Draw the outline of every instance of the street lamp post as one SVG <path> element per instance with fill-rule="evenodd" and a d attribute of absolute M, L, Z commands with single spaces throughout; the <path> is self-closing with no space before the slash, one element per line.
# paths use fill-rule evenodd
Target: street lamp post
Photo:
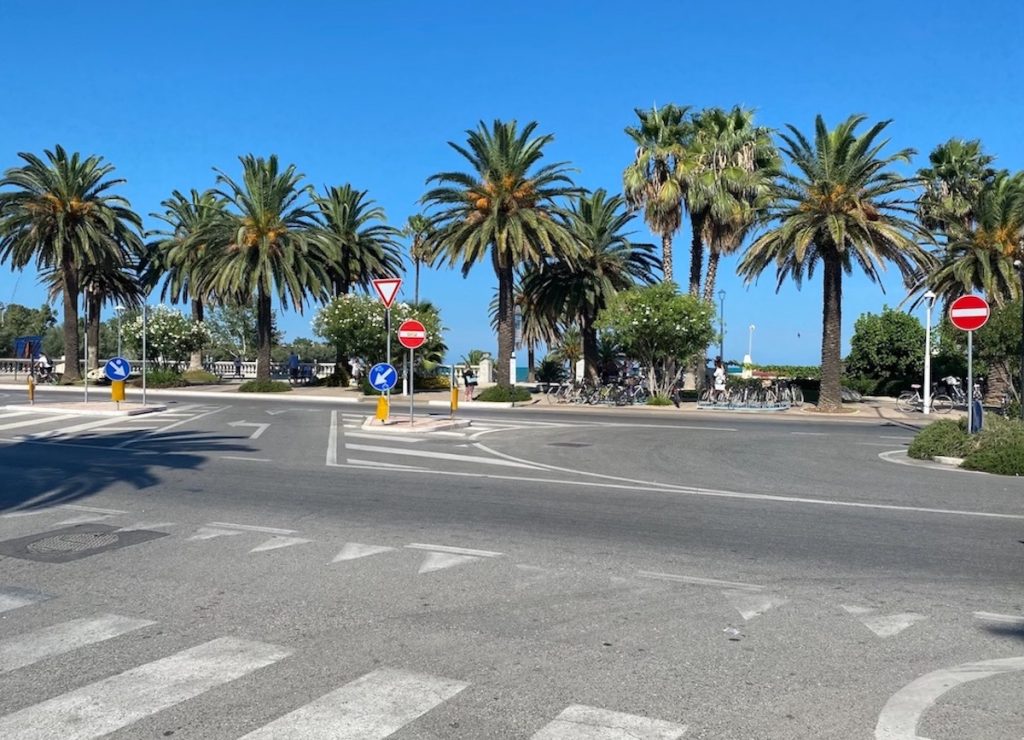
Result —
<path fill-rule="evenodd" d="M 750 357 L 752 363 L 752 337 L 755 330 L 755 325 L 751 324 L 749 327 L 748 350 L 748 357 Z"/>
<path fill-rule="evenodd" d="M 117 352 L 117 357 L 122 357 L 122 314 L 125 309 L 124 305 L 120 305 L 115 306 L 115 311 L 117 315 L 118 323 Z"/>
<path fill-rule="evenodd" d="M 926 338 L 924 364 L 923 413 L 926 415 L 930 413 L 931 393 L 931 312 L 937 295 L 930 290 L 925 293 L 924 297 L 927 301 L 926 306 Z"/>
<path fill-rule="evenodd" d="M 718 291 L 718 295 L 720 302 L 720 310 L 719 314 L 720 320 L 720 351 L 719 355 L 724 365 L 725 361 L 724 344 L 724 298 L 726 294 L 723 288 Z"/>

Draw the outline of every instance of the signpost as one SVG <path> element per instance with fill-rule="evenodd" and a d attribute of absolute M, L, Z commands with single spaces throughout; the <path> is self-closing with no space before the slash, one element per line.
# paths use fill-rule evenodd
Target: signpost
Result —
<path fill-rule="evenodd" d="M 968 428 L 969 432 L 974 432 L 974 397 L 973 374 L 973 332 L 983 326 L 987 322 L 990 315 L 990 307 L 983 297 L 971 295 L 965 295 L 957 299 L 950 305 L 949 312 L 951 323 L 957 328 L 967 332 L 968 336 L 967 349 L 968 371 L 967 387 L 968 419 Z"/>
<path fill-rule="evenodd" d="M 371 281 L 374 289 L 385 308 L 386 355 L 386 364 L 391 367 L 391 346 L 390 342 L 391 332 L 390 309 L 396 298 L 402 283 L 402 278 L 379 278 Z M 388 396 L 395 383 L 393 381 L 387 388 Z M 378 407 L 378 417 L 381 410 L 381 406 L 379 402 Z M 385 420 L 387 407 L 385 405 Z"/>
<path fill-rule="evenodd" d="M 118 408 L 121 401 L 125 401 L 125 380 L 129 377 L 131 368 L 130 363 L 125 359 L 118 356 L 107 361 L 104 367 L 104 374 L 111 382 L 111 399 L 117 403 Z"/>
<path fill-rule="evenodd" d="M 410 426 L 414 425 L 414 350 L 424 344 L 426 340 L 426 330 L 423 324 L 415 319 L 407 319 L 399 326 L 398 333 L 399 343 L 409 350 L 408 372 L 410 404 Z"/>
<path fill-rule="evenodd" d="M 383 422 L 387 420 L 389 403 L 386 395 L 397 382 L 398 374 L 394 366 L 388 363 L 378 363 L 372 366 L 367 377 L 370 385 L 381 393 L 378 403 L 376 418 Z"/>

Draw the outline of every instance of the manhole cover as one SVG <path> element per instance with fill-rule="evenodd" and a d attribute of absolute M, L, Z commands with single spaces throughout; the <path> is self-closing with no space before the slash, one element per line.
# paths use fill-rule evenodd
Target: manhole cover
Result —
<path fill-rule="evenodd" d="M 116 533 L 89 532 L 85 533 L 69 533 L 48 537 L 28 544 L 26 548 L 29 552 L 36 554 L 47 554 L 81 552 L 116 544 L 119 538 Z"/>

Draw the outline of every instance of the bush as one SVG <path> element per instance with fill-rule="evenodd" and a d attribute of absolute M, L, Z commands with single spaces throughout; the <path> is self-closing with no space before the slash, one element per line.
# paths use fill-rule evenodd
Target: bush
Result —
<path fill-rule="evenodd" d="M 872 395 L 881 396 L 898 397 L 902 392 L 910 390 L 910 386 L 912 382 L 920 382 L 904 379 L 891 379 L 889 380 L 879 381 L 876 385 Z"/>
<path fill-rule="evenodd" d="M 220 383 L 220 377 L 205 370 L 186 370 L 181 376 L 184 380 L 191 384 L 203 384 Z"/>
<path fill-rule="evenodd" d="M 146 379 L 146 384 L 147 388 L 166 388 L 183 387 L 189 384 L 179 372 L 173 370 L 160 368 L 153 368 L 148 371 Z M 131 381 L 130 382 L 133 387 L 142 387 L 142 379 L 138 378 Z"/>
<path fill-rule="evenodd" d="M 919 432 L 911 443 L 908 449 L 908 456 L 917 459 L 931 459 L 937 456 L 958 457 L 963 457 L 969 453 L 973 446 L 973 441 L 968 433 L 965 420 L 945 419 L 932 423 Z"/>
<path fill-rule="evenodd" d="M 311 383 L 312 386 L 326 387 L 348 387 L 350 383 L 350 373 L 339 364 L 336 368 L 334 372 L 326 376 L 315 378 Z"/>
<path fill-rule="evenodd" d="M 490 402 L 523 402 L 531 400 L 532 396 L 528 390 L 514 386 L 495 385 L 481 392 L 475 399 L 479 401 Z"/>
<path fill-rule="evenodd" d="M 649 397 L 646 401 L 646 405 L 655 406 L 665 406 L 672 405 L 673 401 L 667 396 L 655 394 Z"/>
<path fill-rule="evenodd" d="M 753 369 L 756 370 L 774 374 L 780 377 L 799 379 L 799 378 L 810 379 L 816 379 L 820 378 L 820 366 L 782 365 L 752 365 Z"/>
<path fill-rule="evenodd" d="M 984 430 L 977 436 L 976 449 L 967 454 L 963 464 L 963 468 L 1003 475 L 1024 475 L 1024 425 L 1018 420 L 1010 420 L 989 415 L 986 420 Z"/>
<path fill-rule="evenodd" d="M 286 392 L 291 391 L 291 386 L 285 382 L 270 380 L 271 381 L 261 380 L 251 380 L 243 383 L 238 387 L 238 392 L 245 393 L 263 393 Z"/>
<path fill-rule="evenodd" d="M 414 376 L 414 386 L 415 390 L 422 390 L 426 391 L 433 390 L 448 390 L 451 384 L 449 378 L 444 376 L 417 376 Z"/>
<path fill-rule="evenodd" d="M 856 377 L 844 377 L 842 381 L 843 386 L 864 395 L 875 395 L 875 391 L 878 384 L 876 380 L 870 378 Z"/>
<path fill-rule="evenodd" d="M 363 395 L 370 396 L 377 395 L 381 392 L 377 390 L 370 384 L 368 376 L 364 375 L 359 379 L 358 385 Z"/>

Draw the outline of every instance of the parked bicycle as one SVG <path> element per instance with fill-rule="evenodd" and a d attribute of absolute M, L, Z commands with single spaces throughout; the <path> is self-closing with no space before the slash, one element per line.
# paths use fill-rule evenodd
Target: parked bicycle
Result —
<path fill-rule="evenodd" d="M 924 400 L 920 393 L 921 384 L 911 384 L 911 391 L 904 391 L 897 399 L 897 408 L 901 411 L 907 413 L 924 410 Z M 949 413 L 953 407 L 953 401 L 950 396 L 942 393 L 934 393 L 937 384 L 933 384 L 933 392 L 930 399 L 930 410 L 942 414 Z"/>

